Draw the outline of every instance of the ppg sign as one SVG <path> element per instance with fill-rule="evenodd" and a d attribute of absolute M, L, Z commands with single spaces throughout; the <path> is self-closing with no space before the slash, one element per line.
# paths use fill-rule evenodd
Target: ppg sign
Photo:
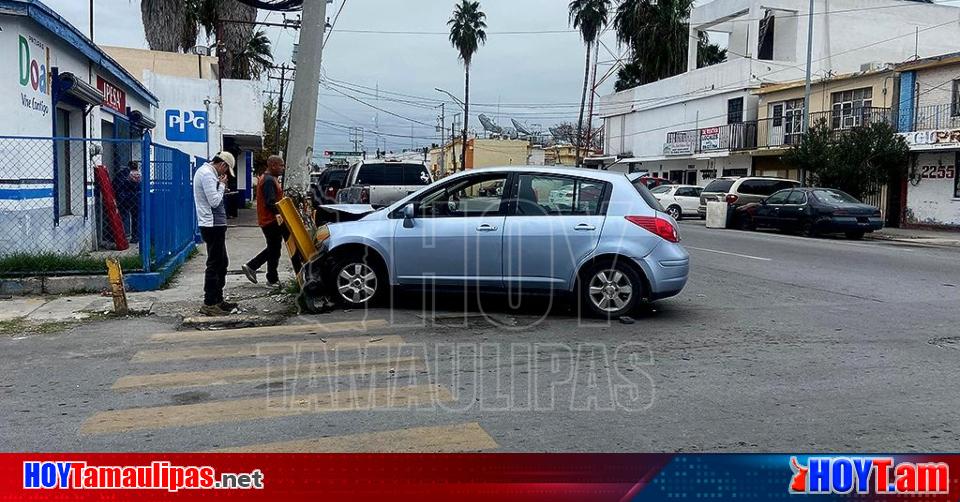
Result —
<path fill-rule="evenodd" d="M 208 137 L 207 126 L 207 111 L 195 111 L 167 110 L 165 115 L 166 133 L 167 141 L 195 142 L 206 142 Z"/>

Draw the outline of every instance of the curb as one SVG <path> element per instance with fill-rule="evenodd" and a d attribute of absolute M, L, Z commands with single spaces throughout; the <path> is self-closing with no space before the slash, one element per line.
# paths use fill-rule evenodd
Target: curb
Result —
<path fill-rule="evenodd" d="M 921 237 L 896 237 L 879 234 L 866 234 L 863 239 L 902 243 L 916 246 L 933 247 L 960 247 L 960 240 L 954 239 L 931 238 Z"/>

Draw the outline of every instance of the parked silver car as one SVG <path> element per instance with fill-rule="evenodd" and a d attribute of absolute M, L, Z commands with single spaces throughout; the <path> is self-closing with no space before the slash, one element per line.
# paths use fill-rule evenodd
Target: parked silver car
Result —
<path fill-rule="evenodd" d="M 678 294 L 688 281 L 689 257 L 681 245 L 676 222 L 662 211 L 646 187 L 632 185 L 625 175 L 611 172 L 530 166 L 515 167 L 471 170 L 444 179 L 358 221 L 331 224 L 320 235 L 317 258 L 306 265 L 328 271 L 322 282 L 334 298 L 351 305 L 364 305 L 388 293 L 389 286 L 494 290 L 512 293 L 576 293 L 589 313 L 610 318 L 627 314 L 643 300 L 657 300 Z M 571 193 L 572 197 L 557 197 L 557 193 Z"/>
<path fill-rule="evenodd" d="M 345 177 L 343 187 L 336 194 L 338 204 L 369 204 L 375 207 L 387 206 L 433 182 L 432 176 L 424 163 L 414 163 L 389 160 L 364 160 L 350 167 Z"/>
<path fill-rule="evenodd" d="M 758 202 L 781 190 L 799 187 L 800 183 L 795 180 L 767 177 L 722 177 L 714 180 L 701 191 L 698 213 L 701 218 L 705 220 L 707 210 L 706 206 L 708 201 L 724 201 L 734 207 L 739 207 L 751 203 Z"/>

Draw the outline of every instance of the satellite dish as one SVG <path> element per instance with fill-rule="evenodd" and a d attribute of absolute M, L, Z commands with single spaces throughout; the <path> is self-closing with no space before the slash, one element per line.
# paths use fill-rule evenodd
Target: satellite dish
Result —
<path fill-rule="evenodd" d="M 532 134 L 530 131 L 515 119 L 511 119 L 511 121 L 518 134 L 522 136 L 531 136 Z"/>
<path fill-rule="evenodd" d="M 503 129 L 492 122 L 489 117 L 481 113 L 478 117 L 485 131 L 490 133 L 497 134 L 503 134 Z"/>

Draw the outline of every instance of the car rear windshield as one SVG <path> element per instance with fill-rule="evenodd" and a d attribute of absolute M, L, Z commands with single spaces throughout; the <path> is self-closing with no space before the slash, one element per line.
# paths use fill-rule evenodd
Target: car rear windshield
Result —
<path fill-rule="evenodd" d="M 821 201 L 828 204 L 847 203 L 851 203 L 855 204 L 860 203 L 860 201 L 846 193 L 839 190 L 814 190 L 813 192 L 816 198 Z"/>
<path fill-rule="evenodd" d="M 703 192 L 724 193 L 728 192 L 731 187 L 734 184 L 735 180 L 714 180 L 703 189 Z"/>
<path fill-rule="evenodd" d="M 356 183 L 362 185 L 430 185 L 430 177 L 426 167 L 421 164 L 381 163 L 365 164 L 361 166 L 357 175 Z"/>
<path fill-rule="evenodd" d="M 653 209 L 660 211 L 664 211 L 658 200 L 654 197 L 642 180 L 639 178 L 632 182 L 633 185 L 646 203 Z"/>

